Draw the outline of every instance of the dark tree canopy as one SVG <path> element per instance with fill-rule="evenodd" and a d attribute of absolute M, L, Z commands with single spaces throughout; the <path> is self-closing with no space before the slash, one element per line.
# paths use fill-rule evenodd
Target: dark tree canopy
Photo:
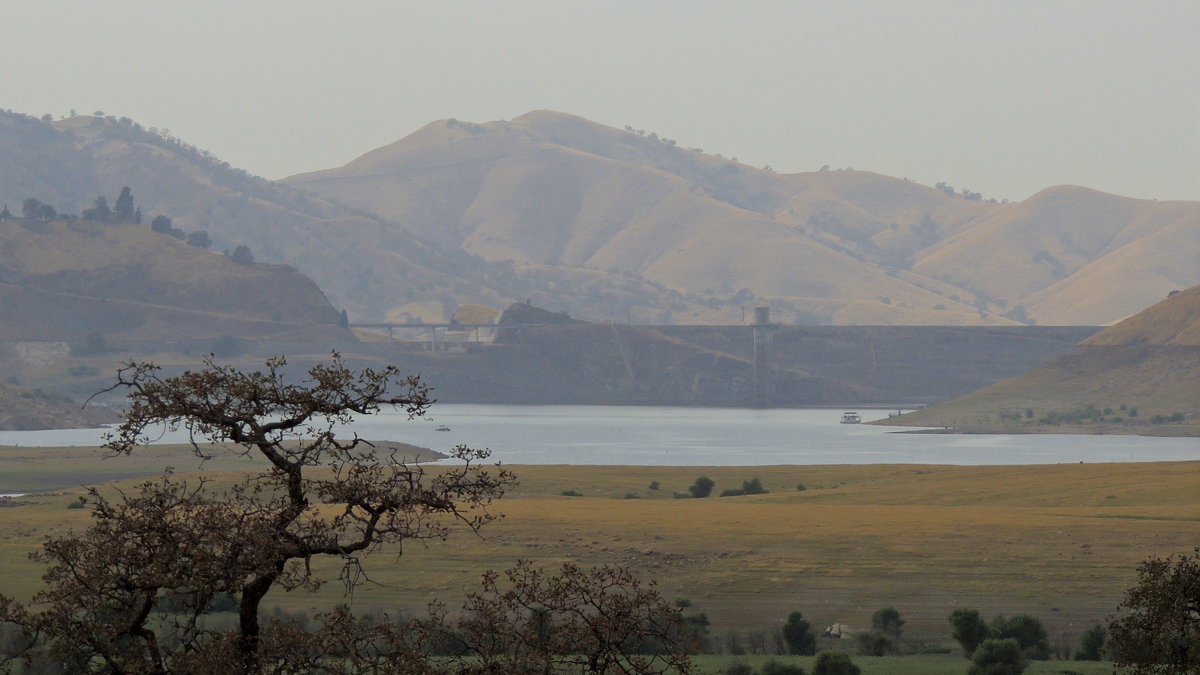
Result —
<path fill-rule="evenodd" d="M 194 231 L 187 234 L 186 242 L 190 245 L 205 249 L 209 249 L 212 244 L 211 238 L 207 231 L 201 231 Z"/>
<path fill-rule="evenodd" d="M 1049 658 L 1050 652 L 1049 636 L 1040 620 L 1029 615 L 1015 615 L 1009 618 L 998 616 L 993 619 L 989 628 L 988 637 L 998 639 L 1012 639 L 1016 640 L 1025 656 L 1032 659 L 1045 660 Z"/>
<path fill-rule="evenodd" d="M 1163 559 L 1157 557 L 1146 560 L 1138 568 L 1138 583 L 1127 591 L 1120 607 L 1121 616 L 1111 621 L 1109 628 L 1117 664 L 1132 667 L 1134 675 L 1194 674 L 1200 672 L 1200 547 L 1191 553 Z"/>
<path fill-rule="evenodd" d="M 244 265 L 251 265 L 255 263 L 255 258 L 250 248 L 244 245 L 238 245 L 230 255 L 230 258 L 234 263 Z"/>
<path fill-rule="evenodd" d="M 695 498 L 706 498 L 711 495 L 715 482 L 706 476 L 699 476 L 688 489 L 691 495 Z"/>
<path fill-rule="evenodd" d="M 817 645 L 816 636 L 812 633 L 810 623 L 804 619 L 802 613 L 797 611 L 789 614 L 782 629 L 782 636 L 790 654 L 807 655 L 815 654 Z"/>
<path fill-rule="evenodd" d="M 952 636 L 961 646 L 965 655 L 969 658 L 977 648 L 988 637 L 989 629 L 977 610 L 960 608 L 953 611 L 948 618 L 952 628 Z"/>
<path fill-rule="evenodd" d="M 826 651 L 820 653 L 814 664 L 813 675 L 860 675 L 861 669 L 858 665 L 854 664 L 848 655 L 841 651 Z"/>
<path fill-rule="evenodd" d="M 118 223 L 133 223 L 135 216 L 135 208 L 133 196 L 129 187 L 125 186 L 121 190 L 114 204 L 112 212 L 112 221 Z"/>
<path fill-rule="evenodd" d="M 1102 624 L 1096 624 L 1084 631 L 1080 640 L 1080 646 L 1074 655 L 1074 660 L 1089 661 L 1100 661 L 1104 656 L 1104 648 L 1108 636 L 1107 629 Z"/>
<path fill-rule="evenodd" d="M 169 234 L 172 229 L 172 222 L 170 218 L 164 215 L 160 214 L 153 218 L 150 224 L 151 230 L 157 233 L 164 234 Z"/>
<path fill-rule="evenodd" d="M 104 196 L 100 195 L 95 198 L 92 206 L 86 209 L 81 213 L 81 217 L 86 220 L 92 220 L 97 222 L 106 223 L 111 221 L 113 217 L 112 211 L 108 204 L 107 200 Z"/>
<path fill-rule="evenodd" d="M 901 617 L 899 612 L 894 607 L 888 606 L 875 611 L 872 617 L 872 628 L 894 638 L 898 638 L 901 633 L 901 628 L 905 622 Z"/>

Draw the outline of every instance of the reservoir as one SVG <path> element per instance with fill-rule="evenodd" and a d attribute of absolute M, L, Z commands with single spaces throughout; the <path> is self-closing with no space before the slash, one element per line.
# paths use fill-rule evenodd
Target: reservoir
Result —
<path fill-rule="evenodd" d="M 770 409 L 667 407 L 436 404 L 427 418 L 410 420 L 403 413 L 387 412 L 357 421 L 351 429 L 367 439 L 400 441 L 445 452 L 457 445 L 491 449 L 493 460 L 508 464 L 731 466 L 847 464 L 918 464 L 991 465 L 1200 460 L 1200 439 L 1107 435 L 981 435 L 896 433 L 904 428 L 841 423 L 842 409 Z M 48 446 L 101 444 L 104 429 L 0 432 L 0 445 Z M 864 422 L 886 417 L 888 411 L 858 410 Z M 185 434 L 163 434 L 159 442 L 184 442 Z"/>

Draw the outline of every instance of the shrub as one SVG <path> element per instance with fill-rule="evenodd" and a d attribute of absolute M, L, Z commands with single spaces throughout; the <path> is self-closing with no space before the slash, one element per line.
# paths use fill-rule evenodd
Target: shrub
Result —
<path fill-rule="evenodd" d="M 584 495 L 574 490 L 568 489 L 570 490 L 564 490 L 560 493 L 562 496 L 575 497 L 580 497 Z"/>
<path fill-rule="evenodd" d="M 872 630 L 859 633 L 855 636 L 859 654 L 865 656 L 884 656 L 893 654 L 897 652 L 896 644 L 890 636 L 878 630 Z"/>
<path fill-rule="evenodd" d="M 627 492 L 623 498 L 626 499 L 641 499 L 640 495 L 634 492 Z"/>
<path fill-rule="evenodd" d="M 764 663 L 759 671 L 761 675 L 806 675 L 806 671 L 798 665 L 785 664 L 772 659 Z"/>
<path fill-rule="evenodd" d="M 967 675 L 1021 675 L 1028 665 L 1018 641 L 1012 638 L 998 639 L 993 639 L 984 640 L 976 650 L 972 658 L 972 664 Z"/>
<path fill-rule="evenodd" d="M 741 496 L 747 494 L 741 489 L 734 488 L 730 488 L 722 491 L 719 495 L 720 497 Z"/>
<path fill-rule="evenodd" d="M 798 483 L 796 486 L 796 490 L 799 491 L 806 491 L 806 486 L 802 483 Z"/>
<path fill-rule="evenodd" d="M 654 490 L 656 491 L 660 489 L 660 482 L 656 480 L 653 480 L 648 486 L 650 490 Z"/>
<path fill-rule="evenodd" d="M 85 506 L 82 500 L 78 500 L 72 502 L 67 505 L 66 509 L 83 509 Z"/>
<path fill-rule="evenodd" d="M 837 651 L 827 651 L 818 655 L 812 671 L 813 675 L 861 675 L 861 669 L 851 661 L 850 657 L 845 652 Z"/>
<path fill-rule="evenodd" d="M 705 498 L 711 495 L 715 482 L 706 476 L 700 476 L 695 481 L 688 489 L 692 497 L 699 498 Z"/>
<path fill-rule="evenodd" d="M 750 495 L 757 494 L 767 494 L 769 491 L 763 487 L 761 480 L 756 477 L 748 481 L 744 481 L 742 489 L 744 494 Z"/>
<path fill-rule="evenodd" d="M 725 675 L 754 675 L 754 669 L 747 663 L 743 661 L 735 661 L 726 667 L 722 672 Z"/>

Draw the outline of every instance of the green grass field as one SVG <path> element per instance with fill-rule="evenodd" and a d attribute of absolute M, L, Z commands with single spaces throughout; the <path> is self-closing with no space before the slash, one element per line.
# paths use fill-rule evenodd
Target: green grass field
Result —
<path fill-rule="evenodd" d="M 957 607 L 977 608 L 987 617 L 1027 612 L 1041 618 L 1054 641 L 1076 644 L 1080 632 L 1113 612 L 1143 558 L 1186 552 L 1196 545 L 1200 518 L 1200 462 L 1124 464 L 1074 464 L 1028 467 L 874 466 L 679 467 L 514 466 L 521 484 L 496 505 L 506 518 L 487 527 L 479 537 L 460 531 L 447 541 L 387 550 L 367 560 L 367 571 L 375 582 L 347 599 L 336 582 L 313 594 L 273 592 L 266 602 L 296 612 L 348 601 L 357 609 L 420 612 L 435 597 L 454 606 L 487 569 L 503 569 L 524 558 L 546 566 L 570 559 L 585 564 L 618 563 L 631 567 L 672 599 L 683 595 L 710 618 L 714 629 L 779 626 L 790 611 L 801 610 L 818 630 L 837 621 L 858 629 L 869 625 L 873 610 L 894 605 L 906 620 L 905 636 L 943 644 L 948 638 L 947 615 Z M 35 484 L 47 492 L 14 500 L 23 504 L 0 509 L 0 592 L 26 598 L 37 588 L 40 566 L 27 559 L 47 533 L 86 526 L 89 512 L 66 507 L 84 491 L 79 485 L 155 474 L 168 464 L 181 473 L 197 467 L 186 447 L 168 447 L 103 461 L 90 449 L 0 448 L 0 492 L 20 492 Z M 673 499 L 702 473 L 716 481 L 716 492 L 757 477 L 771 493 L 729 498 Z M 217 484 L 233 480 L 250 460 L 231 456 L 204 467 Z M 963 672 L 965 660 L 923 656 L 904 663 L 929 659 L 928 672 Z M 320 566 L 335 581 L 338 568 L 326 562 Z M 561 496 L 568 489 L 584 496 Z"/>
<path fill-rule="evenodd" d="M 852 656 L 852 661 L 862 669 L 862 675 L 963 675 L 969 666 L 969 661 L 961 655 L 878 657 Z M 811 673 L 815 657 L 787 656 L 763 656 L 755 655 L 735 657 L 701 655 L 694 658 L 694 663 L 702 673 L 716 675 L 735 662 L 747 663 L 757 671 L 765 663 L 770 660 L 789 665 L 798 665 Z M 1114 669 L 1112 663 L 1069 661 L 1032 661 L 1025 671 L 1025 675 L 1112 675 Z"/>

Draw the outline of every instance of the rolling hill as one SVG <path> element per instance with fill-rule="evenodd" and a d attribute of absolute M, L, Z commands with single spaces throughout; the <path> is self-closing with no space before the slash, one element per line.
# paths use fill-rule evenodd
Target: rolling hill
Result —
<path fill-rule="evenodd" d="M 562 308 L 585 303 L 595 312 L 610 315 L 634 305 L 667 306 L 668 290 L 640 279 L 574 270 L 516 270 L 508 264 L 492 264 L 458 250 L 442 248 L 415 237 L 384 219 L 250 174 L 174 137 L 167 130 L 147 129 L 127 118 L 78 116 L 52 122 L 0 110 L 0 200 L 19 216 L 23 200 L 32 196 L 64 213 L 78 214 L 100 194 L 111 200 L 123 186 L 130 186 L 147 222 L 154 214 L 168 215 L 179 230 L 209 232 L 216 250 L 249 246 L 259 261 L 293 265 L 315 281 L 337 307 L 346 309 L 354 319 L 445 321 L 461 304 L 478 303 L 503 308 L 519 297 L 545 306 Z"/>
<path fill-rule="evenodd" d="M 481 124 L 441 120 L 340 167 L 271 182 L 251 175 L 158 129 L 146 129 L 126 118 L 78 116 L 52 122 L 0 111 L 0 199 L 17 212 L 22 200 L 32 196 L 65 212 L 78 213 L 96 198 L 130 186 L 147 219 L 162 212 L 184 231 L 207 231 L 218 250 L 248 245 L 260 261 L 295 265 L 356 321 L 445 321 L 464 303 L 500 308 L 520 300 L 594 321 L 607 318 L 645 324 L 738 323 L 746 306 L 765 302 L 782 323 L 860 325 L 1094 325 L 1115 323 L 1175 289 L 1200 284 L 1200 202 L 1159 202 L 1126 198 L 1068 186 L 1052 187 L 1018 204 L 987 202 L 978 194 L 850 169 L 779 175 L 629 128 L 621 130 L 562 113 L 538 110 L 510 121 Z"/>
<path fill-rule="evenodd" d="M 1068 186 L 1050 188 L 1019 204 L 996 203 L 945 186 L 929 187 L 868 172 L 845 170 L 782 175 L 676 145 L 674 141 L 628 129 L 624 131 L 553 111 L 536 111 L 507 122 L 476 124 L 450 120 L 438 121 L 338 168 L 290 177 L 284 182 L 376 214 L 437 245 L 520 266 L 619 273 L 651 281 L 710 305 L 708 313 L 673 312 L 677 322 L 730 321 L 747 298 L 770 303 L 785 322 L 852 324 L 962 324 L 1026 322 L 1081 325 L 1109 324 L 1137 311 L 1174 289 L 1200 283 L 1200 202 L 1159 202 L 1131 199 Z"/>
<path fill-rule="evenodd" d="M 1174 435 L 1200 435 L 1200 285 L 1171 295 L 1155 305 L 1081 342 L 1078 346 L 1032 370 L 983 389 L 888 421 L 895 425 L 951 427 L 963 431 L 1060 432 L 1065 430 L 1101 433 L 1128 433 Z"/>
<path fill-rule="evenodd" d="M 264 339 L 353 339 L 349 331 L 338 327 L 340 315 L 312 281 L 287 265 L 239 264 L 227 256 L 184 243 L 143 225 L 114 225 L 82 220 L 44 222 L 11 218 L 0 222 L 0 342 L 57 341 L 80 345 L 90 338 L 121 341 L 211 339 L 226 335 Z"/>

